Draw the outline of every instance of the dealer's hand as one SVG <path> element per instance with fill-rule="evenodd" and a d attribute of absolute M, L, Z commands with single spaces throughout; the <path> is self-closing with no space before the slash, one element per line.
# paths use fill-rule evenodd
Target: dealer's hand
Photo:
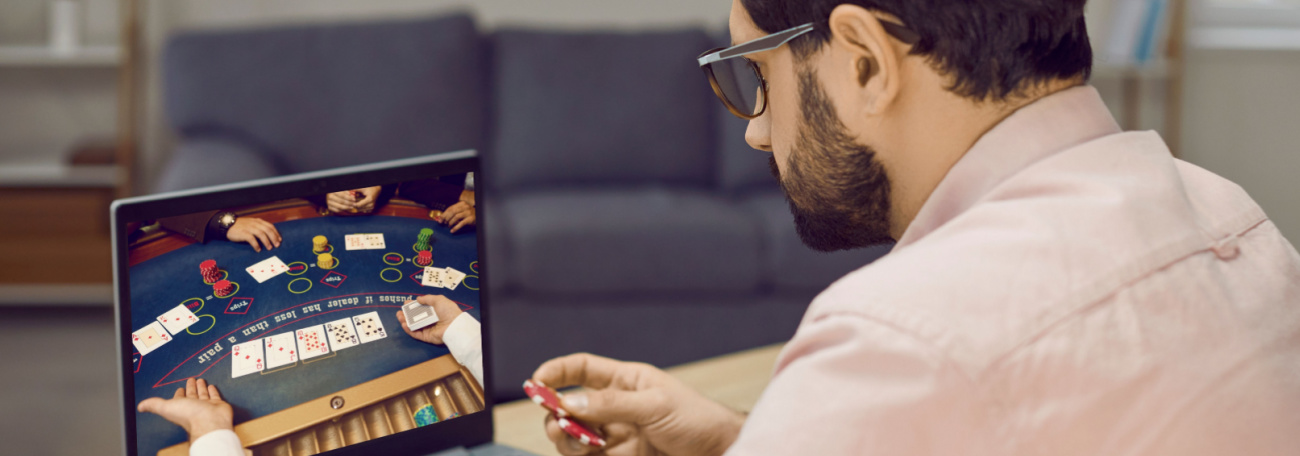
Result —
<path fill-rule="evenodd" d="M 463 312 L 455 302 L 441 295 L 424 295 L 415 300 L 421 304 L 432 307 L 439 320 L 434 324 L 416 331 L 411 331 L 407 324 L 403 313 L 399 310 L 397 314 L 397 318 L 403 330 L 413 338 L 432 344 L 443 344 L 443 335 L 454 320 Z"/>
<path fill-rule="evenodd" d="M 258 218 L 244 217 L 239 217 L 226 233 L 227 239 L 233 242 L 246 242 L 258 252 L 264 248 L 269 250 L 274 247 L 279 247 L 283 239 L 273 224 Z"/>
<path fill-rule="evenodd" d="M 210 385 L 204 379 L 187 379 L 185 388 L 178 388 L 172 399 L 164 399 L 156 397 L 146 399 L 138 405 L 138 411 L 156 414 L 181 427 L 188 433 L 191 443 L 200 437 L 210 432 L 225 429 L 233 429 L 233 411 L 231 406 L 222 399 L 215 385 Z"/>
<path fill-rule="evenodd" d="M 560 429 L 553 415 L 548 414 L 545 424 L 546 433 L 562 455 L 607 454 L 612 456 L 664 454 L 679 455 L 721 455 L 736 439 L 745 419 L 742 414 L 706 398 L 668 374 L 648 364 L 623 362 L 584 353 L 579 353 L 550 360 L 540 366 L 531 377 L 551 387 L 584 386 L 586 391 L 565 394 L 562 403 L 564 408 L 580 421 L 602 430 L 608 445 L 602 449 L 582 444 Z"/>
<path fill-rule="evenodd" d="M 449 232 L 454 233 L 465 226 L 473 226 L 476 222 L 476 208 L 472 205 L 464 201 L 455 203 L 441 214 L 437 221 L 440 223 L 452 227 Z"/>

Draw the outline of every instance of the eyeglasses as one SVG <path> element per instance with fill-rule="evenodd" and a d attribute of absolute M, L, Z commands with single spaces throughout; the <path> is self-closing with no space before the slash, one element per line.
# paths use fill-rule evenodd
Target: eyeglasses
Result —
<path fill-rule="evenodd" d="M 727 48 L 716 48 L 705 52 L 698 57 L 698 63 L 705 73 L 714 92 L 731 113 L 743 119 L 750 120 L 762 115 L 767 105 L 767 85 L 757 65 L 742 56 L 775 49 L 802 35 L 814 30 L 814 23 L 808 23 Z M 904 43 L 911 45 L 919 41 L 919 36 L 914 32 L 901 25 L 886 21 L 880 21 L 884 31 Z"/>

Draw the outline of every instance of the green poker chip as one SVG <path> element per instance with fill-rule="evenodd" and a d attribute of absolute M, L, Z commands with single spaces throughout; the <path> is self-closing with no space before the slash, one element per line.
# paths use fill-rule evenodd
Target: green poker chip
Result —
<path fill-rule="evenodd" d="M 417 427 L 421 427 L 438 422 L 437 416 L 433 409 L 432 405 L 426 404 L 415 411 L 412 416 L 414 422 Z"/>

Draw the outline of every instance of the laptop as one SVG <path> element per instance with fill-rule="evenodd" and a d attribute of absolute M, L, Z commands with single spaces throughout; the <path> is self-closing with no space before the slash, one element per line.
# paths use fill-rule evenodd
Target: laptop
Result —
<path fill-rule="evenodd" d="M 489 357 L 490 306 L 484 272 L 483 195 L 478 153 L 470 150 L 121 200 L 111 205 L 117 334 L 125 455 L 188 455 L 187 432 L 156 414 L 136 412 L 138 403 L 150 397 L 170 398 L 192 378 L 215 386 L 234 411 L 233 429 L 248 455 L 357 454 L 423 455 L 434 454 L 512 455 L 528 453 L 493 444 L 492 396 L 485 391 L 492 379 Z M 441 295 L 441 312 L 414 300 L 425 295 Z M 446 339 L 434 344 L 427 335 L 440 329 Z"/>

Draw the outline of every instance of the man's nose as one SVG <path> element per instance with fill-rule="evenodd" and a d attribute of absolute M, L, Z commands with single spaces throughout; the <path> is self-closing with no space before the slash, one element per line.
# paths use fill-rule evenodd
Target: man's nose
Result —
<path fill-rule="evenodd" d="M 749 121 L 745 135 L 746 141 L 752 148 L 768 152 L 772 152 L 770 129 L 770 112 L 764 112 L 763 114 Z"/>

